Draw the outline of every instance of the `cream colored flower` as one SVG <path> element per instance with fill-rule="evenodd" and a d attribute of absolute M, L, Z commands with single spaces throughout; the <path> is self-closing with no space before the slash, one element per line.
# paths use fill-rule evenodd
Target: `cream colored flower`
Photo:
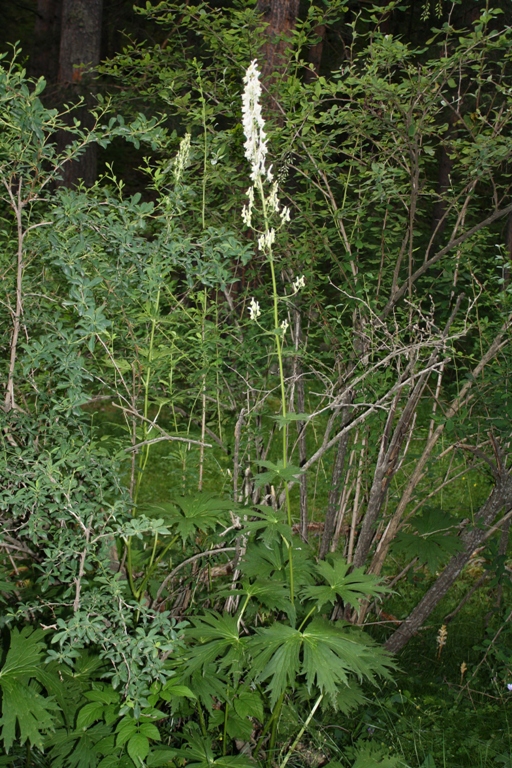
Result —
<path fill-rule="evenodd" d="M 249 199 L 247 206 L 243 206 L 242 213 L 242 219 L 246 226 L 250 228 L 252 227 L 252 211 L 254 204 L 254 187 L 251 186 L 247 191 L 247 195 Z"/>
<path fill-rule="evenodd" d="M 191 136 L 188 132 L 181 141 L 180 145 L 174 164 L 174 174 L 175 182 L 178 184 L 189 159 L 191 140 Z"/>
<path fill-rule="evenodd" d="M 261 86 L 259 80 L 260 74 L 256 60 L 253 60 L 247 70 L 244 79 L 244 91 L 242 97 L 243 128 L 246 141 L 244 145 L 246 157 L 251 165 L 251 179 L 255 183 L 261 178 L 268 175 L 265 165 L 267 152 L 265 126 L 262 114 L 260 101 L 261 97 Z"/>
<path fill-rule="evenodd" d="M 259 303 L 252 297 L 249 307 L 250 320 L 256 320 L 261 315 L 261 311 Z"/>
<path fill-rule="evenodd" d="M 305 288 L 305 276 L 303 275 L 301 276 L 296 278 L 293 283 L 292 285 L 294 293 L 296 293 L 300 290 L 304 288 Z"/>
<path fill-rule="evenodd" d="M 259 250 L 264 251 L 270 251 L 275 240 L 275 229 L 271 229 L 265 233 L 261 235 L 258 239 L 258 246 Z"/>

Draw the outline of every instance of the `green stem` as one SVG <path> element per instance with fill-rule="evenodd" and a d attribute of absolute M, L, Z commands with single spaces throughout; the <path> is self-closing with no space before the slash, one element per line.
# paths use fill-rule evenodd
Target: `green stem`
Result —
<path fill-rule="evenodd" d="M 320 694 L 303 726 L 292 744 L 289 749 L 283 761 L 278 768 L 285 768 L 290 758 L 296 747 L 299 742 L 312 719 L 315 713 L 323 698 L 323 694 Z"/>
<path fill-rule="evenodd" d="M 308 613 L 300 625 L 297 631 L 301 631 L 304 626 L 312 614 L 317 611 L 317 606 L 315 605 Z"/>
<path fill-rule="evenodd" d="M 227 742 L 227 725 L 228 719 L 229 705 L 226 701 L 224 714 L 223 735 L 223 740 L 222 753 L 224 757 L 226 755 L 227 747 L 226 740 Z"/>
<path fill-rule="evenodd" d="M 159 309 L 161 289 L 158 287 L 155 303 L 151 326 L 148 355 L 148 365 L 146 375 L 144 382 L 144 404 L 143 441 L 147 440 L 148 432 L 149 394 L 149 389 L 151 378 L 154 340 Z M 134 488 L 132 516 L 136 516 L 137 512 L 137 504 L 142 480 L 149 456 L 150 446 L 145 444 L 140 455 L 137 480 Z M 140 599 L 133 581 L 132 570 L 131 543 L 131 536 L 127 543 L 127 570 L 130 589 L 135 599 Z"/>
<path fill-rule="evenodd" d="M 202 189 L 202 228 L 205 229 L 206 193 L 207 167 L 207 152 L 208 148 L 207 139 L 206 114 L 206 103 L 203 91 L 200 66 L 195 59 L 194 62 L 196 66 L 199 92 L 200 94 L 200 100 L 202 107 L 202 119 L 203 127 L 204 147 Z"/>
<path fill-rule="evenodd" d="M 132 573 L 132 566 L 131 543 L 131 536 L 126 543 L 127 553 L 127 572 L 130 589 L 133 596 L 136 601 L 137 599 L 137 595 Z"/>
<path fill-rule="evenodd" d="M 272 727 L 268 751 L 267 762 L 268 768 L 272 768 L 273 762 L 273 755 L 275 748 L 277 737 L 277 732 L 279 720 L 280 715 L 282 706 L 284 699 L 284 692 L 282 693 L 276 705 L 274 712 L 274 718 L 272 723 Z"/>
<path fill-rule="evenodd" d="M 242 619 L 244 613 L 249 602 L 251 596 L 247 595 L 239 615 L 237 621 L 237 625 L 239 626 Z"/>
<path fill-rule="evenodd" d="M 279 716 L 283 700 L 284 700 L 284 692 L 280 697 L 270 717 L 264 727 L 261 733 L 253 754 L 255 760 L 261 748 L 264 739 L 275 719 L 275 718 Z"/>
<path fill-rule="evenodd" d="M 279 322 L 279 298 L 277 284 L 277 280 L 272 248 L 270 245 L 268 252 L 268 261 L 270 268 L 272 285 L 275 340 L 280 382 L 281 406 L 283 420 L 282 431 L 282 455 L 283 469 L 287 468 L 288 427 L 286 420 L 287 413 L 286 402 L 286 394 L 282 347 L 280 334 L 281 330 Z M 268 212 L 262 180 L 259 176 L 257 184 L 261 201 L 265 230 L 265 235 L 269 235 Z M 291 545 L 287 544 L 289 557 L 290 602 L 294 605 L 294 588 L 293 555 Z M 291 502 L 289 494 L 288 484 L 285 480 L 285 495 L 288 526 L 292 527 L 292 519 Z"/>
<path fill-rule="evenodd" d="M 200 702 L 198 700 L 197 704 L 197 708 L 200 725 L 201 731 L 204 738 L 207 738 L 207 730 L 205 721 L 204 716 Z"/>
<path fill-rule="evenodd" d="M 146 375 L 144 382 L 144 408 L 143 413 L 144 417 L 143 430 L 143 441 L 147 440 L 149 432 L 148 430 L 149 394 L 152 371 L 153 347 L 160 301 L 161 289 L 158 287 L 155 303 L 153 315 L 151 322 L 151 328 L 148 353 L 148 365 Z M 133 514 L 135 515 L 140 488 L 144 472 L 146 468 L 150 451 L 150 445 L 144 445 L 141 454 L 141 459 L 139 463 L 139 472 L 134 493 L 134 500 Z"/>

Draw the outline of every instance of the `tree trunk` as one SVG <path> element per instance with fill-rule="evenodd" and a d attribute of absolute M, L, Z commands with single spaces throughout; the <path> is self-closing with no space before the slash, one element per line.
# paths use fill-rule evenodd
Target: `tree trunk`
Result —
<path fill-rule="evenodd" d="M 305 72 L 304 78 L 306 82 L 312 82 L 315 78 L 319 76 L 325 38 L 327 29 L 325 25 L 321 24 L 315 28 L 315 32 L 318 36 L 318 41 L 310 47 L 307 60 L 310 68 L 306 69 Z"/>
<path fill-rule="evenodd" d="M 451 558 L 447 566 L 408 617 L 386 642 L 385 647 L 389 652 L 396 653 L 401 650 L 419 629 L 458 577 L 463 568 L 469 560 L 473 551 L 478 547 L 485 538 L 486 530 L 493 522 L 503 508 L 509 509 L 512 505 L 512 476 L 503 474 L 498 480 L 487 500 L 477 515 L 475 521 L 475 526 L 461 535 L 464 546 L 463 550 Z"/>
<path fill-rule="evenodd" d="M 100 62 L 102 7 L 103 0 L 62 0 L 62 13 L 58 81 L 61 87 L 61 94 L 65 101 L 77 101 L 79 97 L 83 97 L 83 105 L 73 111 L 71 117 L 78 119 L 83 127 L 90 128 L 93 122 L 90 112 L 92 103 L 93 89 L 86 74 Z M 97 147 L 91 144 L 78 160 L 67 163 L 64 168 L 62 184 L 67 187 L 74 187 L 80 178 L 88 187 L 95 183 L 97 172 Z M 60 149 L 65 145 L 65 135 L 59 138 Z"/>
<path fill-rule="evenodd" d="M 274 80 L 276 72 L 282 72 L 286 62 L 285 54 L 290 45 L 291 35 L 296 23 L 299 11 L 299 0 L 258 0 L 257 11 L 263 15 L 263 20 L 267 23 L 266 34 L 267 39 L 260 54 L 261 60 L 262 82 L 267 85 Z"/>
<path fill-rule="evenodd" d="M 50 83 L 56 83 L 58 72 L 60 25 L 62 9 L 62 0 L 37 0 L 37 11 L 34 32 L 34 46 L 30 61 L 30 74 L 35 77 L 43 77 Z"/>
<path fill-rule="evenodd" d="M 325 518 L 324 528 L 318 555 L 319 559 L 324 559 L 329 551 L 335 530 L 336 513 L 339 505 L 341 492 L 341 482 L 344 474 L 343 471 L 350 434 L 347 432 L 339 442 L 336 455 L 333 466 L 328 502 Z M 350 416 L 350 410 L 347 406 L 342 409 L 342 427 L 348 423 Z M 345 395 L 343 402 L 344 406 L 350 405 L 353 399 L 353 393 L 349 390 Z"/>

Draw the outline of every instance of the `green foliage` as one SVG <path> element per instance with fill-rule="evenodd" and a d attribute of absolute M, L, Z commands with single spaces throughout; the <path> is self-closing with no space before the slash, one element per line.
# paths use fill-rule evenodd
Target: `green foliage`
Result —
<path fill-rule="evenodd" d="M 183 496 L 164 505 L 160 504 L 143 507 L 143 511 L 152 516 L 157 515 L 161 516 L 168 526 L 178 534 L 184 543 L 199 532 L 209 532 L 215 529 L 220 525 L 228 525 L 230 520 L 229 513 L 237 511 L 237 505 L 227 499 L 218 498 L 212 493 L 204 492 L 187 497 Z"/>
<path fill-rule="evenodd" d="M 328 603 L 334 605 L 338 598 L 355 609 L 359 607 L 360 601 L 371 596 L 376 597 L 383 594 L 387 591 L 379 582 L 377 578 L 364 574 L 363 569 L 351 569 L 348 563 L 339 556 L 332 556 L 331 563 L 327 561 L 322 561 L 317 564 L 315 569 L 319 575 L 326 582 L 326 586 L 315 586 L 305 587 L 302 591 L 302 597 L 316 601 L 318 611 Z"/>
<path fill-rule="evenodd" d="M 384 655 L 380 655 L 375 645 L 364 635 L 341 624 L 332 625 L 317 617 L 303 631 L 276 623 L 269 627 L 258 629 L 256 637 L 249 643 L 253 658 L 252 673 L 257 681 L 269 680 L 267 688 L 272 708 L 288 687 L 297 685 L 304 678 L 308 692 L 316 691 L 329 696 L 332 706 L 336 707 L 336 696 L 339 686 L 349 685 L 349 674 L 375 682 L 375 675 L 387 676 L 394 665 Z"/>
<path fill-rule="evenodd" d="M 401 531 L 396 538 L 393 547 L 395 551 L 408 559 L 418 558 L 419 562 L 426 565 L 431 573 L 435 573 L 445 563 L 448 558 L 458 552 L 462 547 L 460 539 L 454 534 L 449 532 L 457 525 L 457 520 L 450 515 L 436 509 L 430 509 L 414 519 L 414 527 L 418 533 L 411 533 L 407 531 Z"/>
<path fill-rule="evenodd" d="M 509 310 L 506 250 L 493 248 L 509 197 L 509 30 L 485 32 L 497 14 L 489 9 L 467 34 L 446 27 L 420 52 L 380 30 L 381 21 L 358 18 L 348 25 L 352 31 L 342 69 L 305 78 L 302 57 L 325 23 L 340 23 L 346 10 L 341 2 L 310 8 L 290 39 L 287 70 L 268 78 L 268 145 L 273 147 L 279 190 L 257 180 L 253 227 L 240 223 L 249 178 L 240 126 L 241 73 L 266 40 L 254 8 L 235 3 L 229 9 L 148 3 L 142 12 L 173 28 L 166 45 L 152 51 L 130 47 L 104 70 L 130 84 L 155 114 L 165 104 L 167 116 L 149 121 L 136 111 L 127 122 L 100 99 L 92 131 L 75 124 L 66 149 L 59 153 L 54 137 L 67 117 L 42 105 L 43 80 L 33 84 L 15 63 L 0 68 L 1 269 L 6 278 L 0 309 L 2 324 L 0 366 L 7 385 L 1 423 L 2 619 L 11 641 L 0 672 L 2 745 L 18 761 L 22 746 L 58 768 L 191 764 L 199 768 L 286 764 L 327 719 L 344 717 L 362 705 L 384 731 L 387 717 L 370 712 L 368 688 L 397 675 L 396 666 L 364 629 L 322 615 L 363 616 L 369 604 L 389 593 L 377 577 L 352 564 L 370 508 L 381 497 L 362 558 L 379 574 L 381 552 L 424 563 L 433 574 L 462 549 L 454 530 L 475 511 L 446 501 L 443 490 L 466 466 L 459 449 L 474 455 L 475 499 L 488 490 L 487 466 L 497 467 L 509 400 L 488 371 L 509 371 L 509 351 L 503 339 L 499 363 L 487 363 L 470 399 L 463 388 Z M 109 164 L 93 189 L 58 187 L 64 165 L 94 142 L 106 149 L 114 138 L 144 146 L 144 191 L 129 195 Z M 404 764 L 362 732 L 359 719 L 352 739 L 329 751 L 354 768 Z M 322 527 L 326 506 L 335 510 L 334 536 L 344 549 L 319 560 L 308 523 Z M 480 650 L 502 679 L 510 674 L 510 653 L 504 631 L 499 650 L 492 635 Z M 401 726 L 397 707 L 418 707 L 394 693 L 382 705 L 400 737 L 411 733 L 411 717 Z M 506 554 L 490 541 L 495 587 L 506 593 Z M 451 443 L 421 465 L 417 457 L 438 429 Z M 333 449 L 346 438 L 344 476 L 329 485 Z M 278 196 L 292 208 L 291 226 L 273 225 L 271 208 Z M 438 190 L 436 157 L 445 153 L 451 162 L 450 184 Z M 438 764 L 439 750 L 427 748 L 415 762 Z M 481 457 L 490 423 L 493 455 Z M 501 214 L 489 222 L 488 199 Z M 387 575 L 396 570 L 393 558 L 385 558 Z M 397 514 L 397 537 L 386 541 Z"/>
<path fill-rule="evenodd" d="M 17 724 L 19 728 L 19 738 L 22 745 L 28 741 L 30 745 L 42 748 L 45 736 L 52 730 L 58 705 L 51 695 L 45 697 L 37 686 L 38 681 L 50 695 L 60 686 L 59 678 L 43 668 L 43 654 L 46 647 L 43 640 L 44 632 L 26 627 L 20 631 L 12 629 L 9 648 L 0 673 L 0 684 L 2 695 L 1 737 L 7 753 L 17 738 Z"/>

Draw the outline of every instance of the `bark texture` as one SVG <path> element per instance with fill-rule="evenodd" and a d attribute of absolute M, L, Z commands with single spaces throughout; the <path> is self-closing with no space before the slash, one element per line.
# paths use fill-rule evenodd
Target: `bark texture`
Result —
<path fill-rule="evenodd" d="M 262 14 L 263 20 L 267 23 L 266 34 L 267 40 L 262 50 L 262 58 L 261 67 L 263 84 L 271 82 L 276 72 L 282 72 L 286 62 L 285 53 L 290 44 L 291 34 L 295 26 L 299 12 L 299 0 L 258 0 L 257 11 Z"/>
<path fill-rule="evenodd" d="M 34 48 L 30 63 L 30 74 L 36 77 L 42 76 L 50 83 L 55 83 L 57 79 L 59 59 L 59 50 L 60 28 L 62 8 L 62 0 L 38 0 L 36 18 L 34 30 Z"/>
<path fill-rule="evenodd" d="M 408 617 L 386 642 L 385 646 L 387 650 L 393 653 L 400 651 L 420 628 L 431 613 L 453 584 L 468 561 L 472 553 L 482 542 L 485 538 L 487 529 L 496 519 L 502 509 L 509 510 L 512 506 L 512 477 L 508 474 L 502 474 L 498 479 L 489 497 L 476 516 L 475 525 L 461 535 L 463 549 L 451 558 L 447 566 Z"/>
<path fill-rule="evenodd" d="M 64 101 L 76 102 L 81 96 L 84 100 L 83 105 L 72 113 L 72 117 L 78 119 L 83 127 L 92 128 L 93 121 L 90 112 L 93 100 L 93 88 L 88 73 L 99 64 L 100 59 L 103 0 L 62 0 L 61 32 L 58 79 Z M 92 185 L 96 179 L 97 171 L 97 148 L 92 144 L 79 159 L 65 165 L 62 182 L 65 187 L 74 187 L 81 178 L 88 187 Z M 62 149 L 65 143 L 65 136 L 60 136 L 59 143 Z"/>

